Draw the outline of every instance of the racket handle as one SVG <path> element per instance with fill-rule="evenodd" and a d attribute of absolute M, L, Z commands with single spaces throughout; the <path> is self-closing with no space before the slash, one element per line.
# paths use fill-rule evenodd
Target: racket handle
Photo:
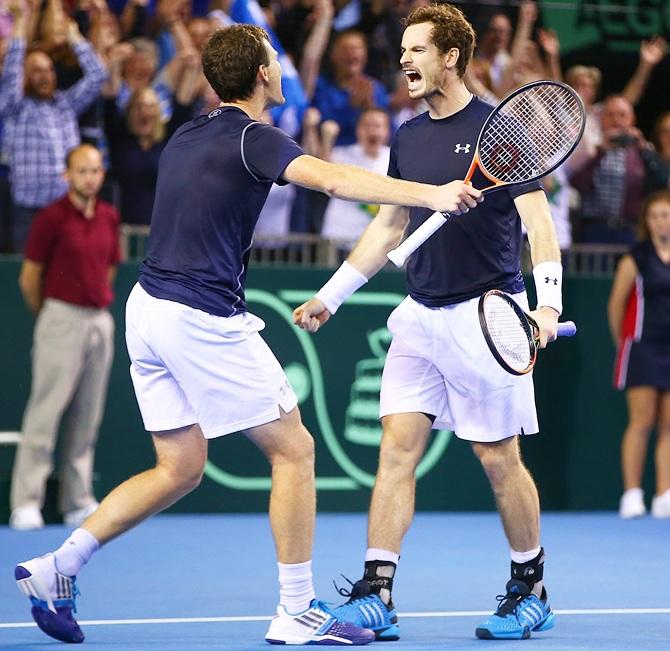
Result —
<path fill-rule="evenodd" d="M 450 215 L 447 213 L 435 212 L 410 235 L 396 248 L 388 252 L 387 256 L 396 267 L 402 267 L 409 256 L 447 221 Z"/>
<path fill-rule="evenodd" d="M 564 322 L 560 322 L 558 325 L 557 336 L 560 337 L 570 337 L 575 335 L 577 331 L 576 324 L 572 321 L 568 321 Z"/>

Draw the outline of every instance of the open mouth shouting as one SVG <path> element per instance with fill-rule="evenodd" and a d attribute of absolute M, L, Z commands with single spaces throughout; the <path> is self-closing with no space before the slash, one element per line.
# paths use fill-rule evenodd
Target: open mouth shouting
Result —
<path fill-rule="evenodd" d="M 414 68 L 404 68 L 403 70 L 407 79 L 408 89 L 411 93 L 413 90 L 417 90 L 422 80 L 422 76 L 419 71 Z"/>

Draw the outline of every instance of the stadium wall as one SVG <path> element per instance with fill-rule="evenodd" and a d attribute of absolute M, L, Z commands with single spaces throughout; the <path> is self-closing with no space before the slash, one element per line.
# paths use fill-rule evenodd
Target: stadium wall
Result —
<path fill-rule="evenodd" d="M 317 440 L 317 469 L 320 509 L 324 511 L 366 511 L 375 469 L 380 430 L 376 418 L 378 388 L 383 358 L 390 339 L 384 323 L 389 312 L 404 296 L 404 275 L 392 271 L 380 273 L 348 302 L 322 331 L 313 336 L 296 329 L 291 323 L 291 309 L 312 295 L 331 273 L 324 270 L 257 268 L 249 272 L 247 297 L 251 310 L 265 320 L 267 327 L 263 334 L 285 368 L 298 395 L 303 418 Z M 613 349 L 606 325 L 606 303 L 611 280 L 599 278 L 567 278 L 565 284 L 565 317 L 576 320 L 580 332 L 573 340 L 560 340 L 541 353 L 536 372 L 536 396 L 542 432 L 521 441 L 526 460 L 538 483 L 544 509 L 552 510 L 607 510 L 616 508 L 620 493 L 619 444 L 626 417 L 623 396 L 611 388 Z M 123 333 L 125 299 L 138 275 L 135 264 L 120 266 L 113 309 L 117 327 L 116 350 L 105 417 L 96 456 L 96 492 L 99 498 L 128 476 L 144 469 L 154 460 L 149 436 L 144 432 L 129 377 Z M 243 435 L 236 434 L 210 442 L 210 460 L 202 486 L 171 509 L 179 512 L 262 511 L 268 507 L 269 466 Z M 436 434 L 419 469 L 417 508 L 421 510 L 489 510 L 495 507 L 488 484 L 469 447 L 445 431 Z M 16 281 L 20 266 L 18 260 L 0 262 L 0 338 L 4 342 L 0 394 L 0 430 L 19 430 L 30 382 L 30 354 L 33 320 L 23 304 Z M 8 489 L 14 445 L 0 445 L 0 523 L 8 517 Z M 57 473 L 50 483 L 46 517 L 54 522 Z M 648 488 L 653 487 L 651 472 L 647 472 Z"/>

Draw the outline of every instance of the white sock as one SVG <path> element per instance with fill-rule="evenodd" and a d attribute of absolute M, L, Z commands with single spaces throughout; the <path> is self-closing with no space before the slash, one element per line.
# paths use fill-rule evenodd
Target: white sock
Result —
<path fill-rule="evenodd" d="M 57 571 L 66 576 L 76 576 L 80 570 L 89 560 L 94 552 L 98 550 L 100 546 L 99 541 L 89 532 L 82 528 L 76 528 L 59 549 L 54 552 L 55 563 Z"/>
<path fill-rule="evenodd" d="M 277 563 L 279 573 L 280 595 L 280 604 L 286 609 L 287 613 L 292 615 L 300 613 L 306 610 L 315 596 L 312 577 L 312 561 L 310 560 L 302 563 L 290 564 Z"/>
<path fill-rule="evenodd" d="M 391 562 L 397 565 L 399 561 L 399 555 L 392 551 L 378 548 L 367 548 L 365 556 L 365 562 L 377 560 L 380 561 Z"/>
<path fill-rule="evenodd" d="M 518 552 L 510 548 L 511 558 L 512 561 L 519 564 L 526 563 L 532 560 L 537 557 L 541 550 L 541 547 L 536 547 L 538 548 L 523 552 Z"/>

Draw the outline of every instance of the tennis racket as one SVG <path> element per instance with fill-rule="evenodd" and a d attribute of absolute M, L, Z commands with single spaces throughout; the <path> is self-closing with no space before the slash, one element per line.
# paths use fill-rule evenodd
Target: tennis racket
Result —
<path fill-rule="evenodd" d="M 524 183 L 538 179 L 550 173 L 568 158 L 581 139 L 585 125 L 585 111 L 582 101 L 574 90 L 563 83 L 552 81 L 536 81 L 523 86 L 508 95 L 489 115 L 481 129 L 472 161 L 464 180 L 469 184 L 477 168 L 492 184 L 480 189 L 485 193 L 512 184 Z M 398 246 L 386 255 L 396 266 L 401 267 L 413 252 L 450 219 L 450 213 L 435 212 Z"/>
<path fill-rule="evenodd" d="M 507 293 L 495 289 L 487 292 L 481 296 L 478 305 L 479 320 L 486 343 L 497 362 L 508 372 L 514 375 L 523 375 L 531 371 L 536 361 L 539 342 L 539 326 Z M 573 321 L 558 323 L 558 336 L 572 336 L 576 334 L 576 326 Z"/>

